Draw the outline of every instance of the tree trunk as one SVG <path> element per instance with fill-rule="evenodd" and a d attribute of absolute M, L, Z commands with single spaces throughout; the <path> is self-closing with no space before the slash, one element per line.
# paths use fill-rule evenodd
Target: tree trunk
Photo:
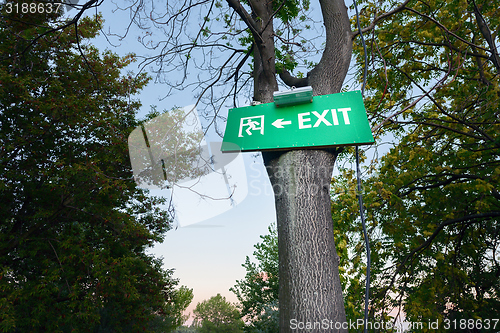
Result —
<path fill-rule="evenodd" d="M 330 199 L 330 182 L 336 155 L 323 150 L 294 150 L 276 157 L 269 153 L 264 154 L 265 162 L 274 190 L 276 206 L 278 234 L 280 287 L 279 294 L 280 320 L 280 332 L 290 332 L 295 327 L 300 328 L 308 323 L 318 326 L 310 332 L 324 332 L 335 331 L 335 323 L 345 323 L 345 314 L 338 268 L 339 258 L 336 252 L 333 234 Z M 325 327 L 333 328 L 325 331 Z"/>
<path fill-rule="evenodd" d="M 274 190 L 277 216 L 280 286 L 279 296 L 280 318 L 280 332 L 290 332 L 295 328 L 300 330 L 309 326 L 313 328 L 307 332 L 347 332 L 347 329 L 337 329 L 346 319 L 338 268 L 339 258 L 336 252 L 333 234 L 333 223 L 331 215 L 330 192 L 331 175 L 338 150 L 296 150 L 284 152 L 263 152 L 264 161 Z M 326 32 L 325 50 L 319 63 L 308 75 L 306 79 L 293 78 L 288 72 L 281 76 L 285 83 L 292 85 L 298 82 L 302 85 L 312 85 L 315 95 L 333 94 L 340 91 L 351 60 L 352 40 L 347 10 L 342 0 L 320 0 Z M 254 100 L 266 103 L 273 102 L 273 92 L 277 90 L 272 17 L 273 13 L 272 1 L 256 0 L 248 0 L 252 10 L 252 18 L 247 17 L 236 1 L 228 0 L 228 2 L 252 28 L 254 32 Z"/>
<path fill-rule="evenodd" d="M 339 258 L 336 252 L 333 233 L 333 223 L 331 215 L 330 192 L 331 176 L 338 150 L 296 150 L 285 152 L 263 152 L 264 162 L 274 190 L 278 233 L 280 290 L 279 295 L 280 319 L 280 332 L 291 332 L 294 328 L 301 329 L 312 328 L 307 332 L 347 332 L 345 312 L 338 268 Z M 351 60 L 352 40 L 347 10 L 342 0 L 320 0 L 326 31 L 326 43 L 323 55 L 317 66 L 309 73 L 304 85 L 312 85 L 315 95 L 339 93 Z"/>

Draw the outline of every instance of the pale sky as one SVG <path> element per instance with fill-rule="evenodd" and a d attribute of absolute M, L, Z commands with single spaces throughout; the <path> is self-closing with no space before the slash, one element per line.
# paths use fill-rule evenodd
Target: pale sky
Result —
<path fill-rule="evenodd" d="M 236 296 L 228 289 L 235 285 L 237 279 L 243 279 L 245 275 L 245 270 L 242 266 L 246 256 L 252 254 L 254 250 L 253 245 L 260 242 L 260 235 L 267 234 L 267 228 L 275 221 L 274 200 L 272 195 L 269 181 L 263 176 L 265 170 L 262 164 L 256 162 L 249 156 L 245 156 L 246 168 L 249 179 L 249 192 L 245 200 L 232 209 L 218 216 L 202 222 L 167 232 L 165 243 L 156 245 L 152 252 L 164 258 L 165 268 L 176 268 L 175 277 L 180 278 L 180 283 L 194 289 L 194 299 L 187 311 L 191 312 L 198 302 L 205 300 L 219 293 L 231 302 L 237 302 Z"/>

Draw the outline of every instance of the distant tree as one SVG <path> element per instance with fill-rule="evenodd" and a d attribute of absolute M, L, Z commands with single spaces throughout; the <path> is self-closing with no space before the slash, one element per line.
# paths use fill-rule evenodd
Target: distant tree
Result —
<path fill-rule="evenodd" d="M 127 149 L 127 136 L 137 124 L 135 114 L 140 104 L 130 98 L 149 81 L 145 75 L 122 75 L 123 69 L 133 60 L 133 56 L 121 58 L 109 52 L 101 54 L 86 42 L 98 33 L 102 22 L 100 18 L 81 18 L 78 26 L 70 24 L 63 30 L 52 32 L 51 27 L 61 23 L 59 13 L 25 13 L 7 10 L 4 2 L 0 7 L 0 177 L 0 332 L 134 332 L 143 331 L 158 315 L 174 327 L 182 323 L 181 312 L 189 303 L 186 289 L 176 289 L 177 281 L 171 277 L 172 270 L 163 270 L 161 261 L 146 253 L 146 249 L 162 239 L 169 226 L 169 218 L 158 206 L 161 200 L 147 196 L 133 181 Z"/>
<path fill-rule="evenodd" d="M 175 315 L 173 316 L 167 317 L 168 326 L 174 328 L 180 326 L 186 322 L 189 318 L 189 314 L 183 314 L 183 313 L 191 303 L 193 296 L 193 290 L 183 286 L 174 291 L 174 293 L 172 302 L 168 303 L 169 311 L 171 313 Z"/>
<path fill-rule="evenodd" d="M 198 332 L 203 333 L 234 333 L 243 332 L 244 323 L 241 319 L 240 313 L 235 305 L 232 304 L 219 294 L 199 303 L 193 311 L 195 318 L 193 325 L 198 328 Z"/>
<path fill-rule="evenodd" d="M 189 317 L 189 314 L 186 315 L 182 313 L 187 309 L 193 298 L 193 290 L 181 285 L 178 289 L 173 290 L 170 301 L 167 302 L 167 310 L 168 316 L 165 316 L 160 313 L 157 313 L 154 319 L 148 324 L 148 332 L 162 332 L 160 333 L 176 332 L 179 327 L 184 324 Z"/>
<path fill-rule="evenodd" d="M 245 332 L 268 332 L 270 333 L 279 331 L 279 320 L 278 316 L 279 312 L 278 303 L 279 288 L 278 277 L 279 265 L 277 232 L 275 227 L 269 227 L 269 235 L 261 236 L 262 242 L 255 245 L 256 250 L 253 254 L 259 263 L 251 262 L 247 255 L 245 262 L 242 266 L 246 269 L 246 274 L 244 280 L 238 280 L 235 286 L 231 289 L 236 295 L 241 305 L 241 314 L 245 321 L 251 322 L 245 328 Z"/>
<path fill-rule="evenodd" d="M 190 327 L 184 326 L 180 326 L 173 332 L 176 333 L 197 333 L 199 332 L 197 328 L 192 326 Z"/>

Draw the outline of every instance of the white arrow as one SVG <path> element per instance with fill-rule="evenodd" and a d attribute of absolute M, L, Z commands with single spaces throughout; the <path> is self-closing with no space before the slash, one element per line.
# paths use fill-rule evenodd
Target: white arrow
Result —
<path fill-rule="evenodd" d="M 284 121 L 283 117 L 282 119 L 278 119 L 271 124 L 277 128 L 284 128 L 283 125 L 288 125 L 292 123 L 291 121 Z"/>

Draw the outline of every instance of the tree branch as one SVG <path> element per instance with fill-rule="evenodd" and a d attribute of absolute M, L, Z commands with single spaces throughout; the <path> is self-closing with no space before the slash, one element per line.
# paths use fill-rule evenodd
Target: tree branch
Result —
<path fill-rule="evenodd" d="M 448 29 L 443 25 L 440 23 L 435 19 L 412 8 L 405 8 L 409 11 L 426 18 L 431 21 L 448 34 L 456 38 L 462 42 L 470 46 L 475 47 L 482 50 L 486 52 L 491 52 L 490 50 L 479 46 L 464 39 L 454 33 Z"/>
<path fill-rule="evenodd" d="M 283 69 L 279 74 L 280 78 L 282 79 L 285 84 L 291 87 L 304 87 L 308 85 L 308 78 L 298 78 L 293 76 L 285 69 Z"/>
<path fill-rule="evenodd" d="M 74 16 L 72 20 L 69 21 L 65 24 L 61 26 L 54 28 L 52 28 L 43 33 L 40 34 L 32 40 L 28 46 L 20 53 L 23 54 L 28 50 L 40 39 L 45 36 L 57 31 L 63 30 L 71 26 L 71 25 L 75 25 L 75 28 L 79 20 L 86 10 L 92 7 L 98 6 L 100 5 L 99 1 L 102 3 L 103 0 L 94 0 L 90 0 L 82 6 L 82 9 Z"/>
<path fill-rule="evenodd" d="M 397 116 L 402 113 L 418 104 L 424 97 L 429 96 L 430 93 L 434 90 L 435 90 L 443 84 L 449 75 L 451 71 L 451 66 L 449 66 L 449 71 L 434 85 L 431 89 L 427 91 L 421 96 L 409 105 L 401 110 L 396 112 L 391 115 L 386 117 L 381 123 L 377 125 L 372 129 L 372 133 L 374 133 L 379 129 L 389 120 Z"/>
<path fill-rule="evenodd" d="M 274 11 L 264 27 L 263 30 L 264 31 L 272 21 L 273 19 L 281 8 L 283 7 L 286 1 L 287 0 L 283 0 L 279 7 Z"/>
<path fill-rule="evenodd" d="M 374 29 L 377 23 L 382 20 L 405 9 L 407 4 L 411 1 L 407 0 L 399 6 L 394 9 L 379 16 L 375 18 L 369 26 L 363 29 L 362 30 L 363 35 L 364 33 Z M 356 30 L 352 32 L 352 36 L 353 40 L 358 34 L 359 36 L 359 30 Z"/>
<path fill-rule="evenodd" d="M 415 179 L 411 182 L 404 186 L 409 188 L 407 191 L 401 194 L 401 197 L 409 194 L 417 190 L 422 191 L 420 190 L 425 190 L 438 187 L 449 184 L 456 180 L 465 179 L 470 179 L 474 180 L 479 179 L 483 179 L 482 177 L 471 175 L 462 174 L 458 175 L 454 174 L 439 174 L 437 175 L 428 175 Z M 451 177 L 438 183 L 435 183 L 431 185 L 423 186 L 419 186 L 407 187 L 411 184 L 416 183 L 416 182 L 425 178 L 435 178 L 441 176 L 449 176 Z"/>
<path fill-rule="evenodd" d="M 474 12 L 479 29 L 481 33 L 486 40 L 491 50 L 491 56 L 490 58 L 497 70 L 500 71 L 500 58 L 494 41 L 492 37 L 491 32 L 487 24 L 479 10 L 474 0 L 472 0 L 474 7 Z"/>
<path fill-rule="evenodd" d="M 385 297 L 385 295 L 392 287 L 395 281 L 397 275 L 401 272 L 408 261 L 411 258 L 417 253 L 427 248 L 443 229 L 444 227 L 462 222 L 472 223 L 476 222 L 474 220 L 487 218 L 500 217 L 500 211 L 493 211 L 488 213 L 476 214 L 470 215 L 458 218 L 445 221 L 438 225 L 432 235 L 422 244 L 418 247 L 411 251 L 402 261 L 398 266 L 392 277 L 391 281 L 388 286 L 384 288 L 381 292 L 382 297 Z"/>
<path fill-rule="evenodd" d="M 314 91 L 314 95 L 320 95 L 331 94 L 340 92 L 343 83 L 349 67 L 352 54 L 352 41 L 350 23 L 347 8 L 342 0 L 319 0 L 326 33 L 326 40 L 324 50 L 321 58 L 317 65 L 307 74 L 309 85 L 313 87 Z"/>
<path fill-rule="evenodd" d="M 237 76 L 239 71 L 246 62 L 250 56 L 253 51 L 254 47 L 254 44 L 252 44 L 250 48 L 246 53 L 244 57 L 238 64 L 233 74 L 228 77 L 225 82 L 227 83 L 232 77 Z"/>
<path fill-rule="evenodd" d="M 239 0 L 226 0 L 230 7 L 234 9 L 236 12 L 246 24 L 252 32 L 252 33 L 257 41 L 257 38 L 260 42 L 264 42 L 261 35 L 257 28 L 257 24 L 256 23 L 248 12 L 244 9 Z"/>

